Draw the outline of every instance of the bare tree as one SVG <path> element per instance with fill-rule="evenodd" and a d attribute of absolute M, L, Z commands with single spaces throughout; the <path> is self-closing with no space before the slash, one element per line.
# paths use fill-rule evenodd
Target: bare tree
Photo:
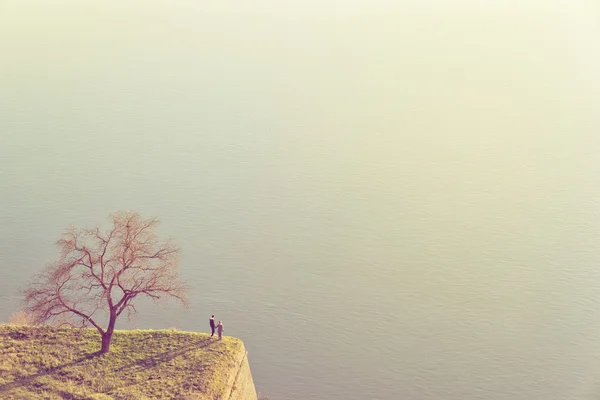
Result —
<path fill-rule="evenodd" d="M 80 229 L 71 228 L 64 233 L 56 243 L 60 250 L 60 258 L 45 268 L 25 290 L 24 310 L 34 316 L 37 323 L 65 321 L 65 317 L 83 327 L 94 326 L 102 336 L 101 353 L 108 353 L 117 318 L 126 310 L 130 314 L 137 311 L 133 300 L 146 296 L 154 300 L 165 298 L 174 298 L 186 305 L 186 286 L 180 279 L 177 268 L 179 249 L 169 241 L 160 241 L 156 234 L 157 218 L 145 219 L 135 212 L 120 212 L 112 216 L 113 227 L 104 234 L 99 227 L 92 229 Z"/>

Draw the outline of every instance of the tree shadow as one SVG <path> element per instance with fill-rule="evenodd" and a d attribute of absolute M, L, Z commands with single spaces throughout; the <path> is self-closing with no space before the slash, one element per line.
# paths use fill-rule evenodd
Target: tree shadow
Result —
<path fill-rule="evenodd" d="M 209 337 L 195 341 L 183 346 L 175 348 L 171 350 L 150 356 L 120 367 L 114 370 L 114 372 L 121 372 L 125 375 L 133 372 L 139 372 L 156 367 L 160 365 L 168 362 L 179 356 L 183 355 L 189 351 L 207 347 L 212 344 L 218 342 Z M 7 392 L 22 386 L 31 384 L 38 378 L 47 375 L 51 375 L 56 373 L 63 369 L 77 365 L 101 355 L 100 351 L 88 354 L 83 357 L 66 364 L 61 365 L 44 369 L 38 373 L 19 378 L 12 382 L 0 386 L 0 393 Z M 127 382 L 123 382 L 122 386 L 126 386 Z M 118 388 L 111 388 L 113 390 Z"/>
<path fill-rule="evenodd" d="M 31 382 L 40 377 L 46 375 L 51 375 L 61 370 L 72 366 L 77 365 L 83 362 L 99 356 L 101 353 L 98 351 L 86 355 L 83 357 L 66 364 L 61 365 L 47 368 L 37 373 L 16 379 L 16 380 L 0 386 L 0 393 L 9 391 L 18 387 L 30 384 Z"/>

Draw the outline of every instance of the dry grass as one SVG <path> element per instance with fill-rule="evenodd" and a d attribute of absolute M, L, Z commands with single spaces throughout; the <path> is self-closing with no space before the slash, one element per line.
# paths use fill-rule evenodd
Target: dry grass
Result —
<path fill-rule="evenodd" d="M 15 313 L 11 316 L 9 320 L 9 324 L 16 325 L 27 326 L 31 326 L 36 325 L 35 323 L 35 319 L 33 315 L 24 311 L 20 311 L 16 313 Z"/>
<path fill-rule="evenodd" d="M 206 334 L 183 332 L 174 330 L 152 331 L 115 331 L 110 354 L 99 354 L 100 338 L 96 330 L 1 324 L 0 332 L 0 399 L 16 399 L 130 400 L 159 399 L 201 400 L 218 398 L 224 391 L 229 374 L 236 368 L 235 357 L 243 344 L 236 339 L 225 336 L 221 342 L 211 338 Z"/>

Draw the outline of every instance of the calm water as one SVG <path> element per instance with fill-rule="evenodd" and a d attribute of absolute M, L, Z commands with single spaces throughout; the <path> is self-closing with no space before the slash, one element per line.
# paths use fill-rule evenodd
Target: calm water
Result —
<path fill-rule="evenodd" d="M 256 385 L 274 400 L 337 399 L 483 400 L 600 399 L 600 49 L 600 7 L 589 1 L 458 1 L 451 7 L 441 0 L 425 6 L 414 0 L 397 7 L 375 2 L 281 2 L 113 1 L 1 1 L 0 12 L 0 320 L 5 321 L 18 309 L 20 290 L 32 274 L 57 255 L 52 243 L 69 224 L 85 226 L 103 222 L 111 211 L 133 209 L 162 220 L 161 231 L 182 246 L 181 273 L 192 287 L 190 310 L 169 305 L 156 308 L 145 305 L 131 322 L 121 321 L 120 327 L 206 329 L 211 312 L 224 321 L 226 333 L 242 338 L 247 346 Z"/>

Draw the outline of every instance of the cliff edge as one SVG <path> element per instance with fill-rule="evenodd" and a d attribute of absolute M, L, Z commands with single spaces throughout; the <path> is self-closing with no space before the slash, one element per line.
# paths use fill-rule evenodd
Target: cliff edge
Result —
<path fill-rule="evenodd" d="M 122 400 L 167 399 L 190 400 L 258 400 L 249 366 L 247 353 L 242 340 L 226 336 L 220 341 L 206 334 L 173 330 L 141 330 L 115 331 L 110 353 L 99 355 L 100 337 L 95 329 L 80 329 L 0 324 L 0 399 L 33 399 Z"/>

